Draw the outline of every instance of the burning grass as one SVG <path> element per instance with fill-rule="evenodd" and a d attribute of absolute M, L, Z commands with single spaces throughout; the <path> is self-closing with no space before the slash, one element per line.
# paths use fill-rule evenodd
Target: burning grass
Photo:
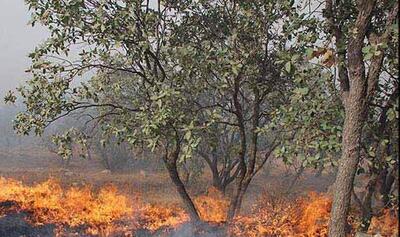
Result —
<path fill-rule="evenodd" d="M 199 196 L 195 198 L 194 202 L 199 212 L 201 219 L 208 222 L 221 223 L 226 221 L 228 208 L 229 204 L 229 200 L 225 197 L 224 197 L 222 193 L 215 188 L 212 187 L 208 189 L 207 194 Z"/>
<path fill-rule="evenodd" d="M 97 192 L 93 192 L 89 186 L 77 187 L 71 187 L 67 189 L 63 189 L 58 181 L 51 179 L 33 186 L 28 186 L 19 181 L 0 177 L 0 203 L 5 203 L 10 202 L 14 204 L 11 207 L 0 209 L 0 217 L 12 212 L 24 212 L 29 213 L 29 217 L 28 221 L 33 225 L 56 224 L 56 235 L 63 236 L 63 229 L 68 228 L 78 228 L 88 234 L 98 236 L 107 236 L 122 232 L 127 235 L 139 229 L 145 229 L 151 232 L 164 228 L 169 229 L 178 227 L 182 223 L 188 222 L 189 217 L 181 208 L 158 205 L 145 204 L 137 197 L 130 199 L 126 196 L 119 193 L 116 187 L 112 186 L 107 186 L 103 187 Z"/>
<path fill-rule="evenodd" d="M 92 192 L 89 186 L 80 188 L 72 187 L 64 190 L 58 182 L 51 179 L 42 183 L 30 187 L 22 184 L 21 182 L 0 177 L 0 202 L 12 201 L 16 203 L 17 207 L 12 207 L 13 211 L 23 211 L 29 213 L 29 221 L 34 225 L 53 224 L 60 226 L 77 227 L 84 226 L 91 232 L 104 230 L 112 226 L 114 222 L 119 221 L 134 215 L 132 206 L 127 197 L 118 193 L 116 188 L 112 186 L 107 186 L 102 188 L 96 193 Z"/>
<path fill-rule="evenodd" d="M 57 236 L 67 236 L 62 232 L 69 228 L 75 228 L 75 232 L 83 232 L 88 235 L 101 236 L 135 236 L 135 232 L 139 230 L 146 230 L 150 235 L 160 230 L 167 231 L 180 228 L 189 222 L 189 217 L 181 207 L 150 204 L 145 204 L 139 197 L 132 198 L 122 194 L 114 186 L 105 186 L 94 192 L 89 186 L 64 188 L 58 182 L 52 179 L 32 186 L 27 186 L 17 180 L 0 178 L 0 203 L 10 203 L 14 205 L 0 207 L 0 218 L 12 212 L 23 212 L 28 213 L 27 218 L 32 225 L 39 225 L 52 224 L 56 226 L 55 231 Z M 231 236 L 247 236 L 251 237 L 268 236 L 283 236 L 318 237 L 327 236 L 328 222 L 331 203 L 330 197 L 323 194 L 311 193 L 307 196 L 291 200 L 283 198 L 276 198 L 266 195 L 255 205 L 251 214 L 236 217 L 234 221 L 228 225 L 228 231 Z M 216 226 L 222 226 L 226 224 L 226 216 L 229 200 L 216 190 L 211 188 L 206 194 L 196 197 L 194 201 L 202 219 Z M 369 233 L 374 234 L 379 233 L 383 236 L 397 236 L 397 212 L 387 210 L 381 215 L 372 219 Z M 354 229 L 357 224 L 353 224 Z"/>
<path fill-rule="evenodd" d="M 176 207 L 167 207 L 159 205 L 153 205 L 149 204 L 142 207 L 141 221 L 143 228 L 147 229 L 151 231 L 155 231 L 162 228 L 173 228 L 178 226 L 188 221 L 189 221 L 189 216 L 185 213 L 183 209 Z"/>
<path fill-rule="evenodd" d="M 395 210 L 385 209 L 382 215 L 373 217 L 371 221 L 371 222 L 368 233 L 371 234 L 375 234 L 379 233 L 383 236 L 388 236 L 392 237 L 399 236 L 399 232 L 398 227 L 399 225 L 398 210 Z"/>
<path fill-rule="evenodd" d="M 309 237 L 324 237 L 328 236 L 328 225 L 332 200 L 328 195 L 311 192 L 305 197 L 298 198 L 294 200 L 290 200 L 283 198 L 276 198 L 266 195 L 253 209 L 252 215 L 246 216 L 240 216 L 236 218 L 230 229 L 231 233 L 235 236 L 259 237 L 266 236 Z M 398 236 L 398 217 L 396 211 L 384 210 L 383 215 L 377 217 L 373 217 L 368 233 L 374 235 L 386 237 L 391 237 Z M 359 224 L 351 214 L 348 224 L 352 227 L 352 231 L 349 236 L 354 236 Z"/>

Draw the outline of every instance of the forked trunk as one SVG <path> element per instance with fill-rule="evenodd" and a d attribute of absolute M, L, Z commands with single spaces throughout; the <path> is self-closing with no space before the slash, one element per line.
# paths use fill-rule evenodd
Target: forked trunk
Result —
<path fill-rule="evenodd" d="M 238 124 L 239 124 L 240 148 L 239 147 L 238 157 L 239 161 L 237 169 L 238 169 L 238 175 L 236 179 L 236 185 L 235 189 L 234 194 L 231 200 L 228 212 L 228 221 L 232 220 L 236 214 L 240 199 L 241 194 L 243 191 L 243 183 L 245 179 L 247 172 L 246 164 L 245 159 L 247 148 L 245 125 L 243 113 L 239 98 L 240 78 L 236 76 L 234 83 L 233 103 L 236 110 L 235 112 Z"/>
<path fill-rule="evenodd" d="M 213 181 L 212 182 L 212 186 L 218 190 L 222 193 L 224 194 L 225 192 L 225 186 L 224 186 L 220 177 L 218 174 L 213 172 L 212 174 L 213 178 L 212 176 Z"/>

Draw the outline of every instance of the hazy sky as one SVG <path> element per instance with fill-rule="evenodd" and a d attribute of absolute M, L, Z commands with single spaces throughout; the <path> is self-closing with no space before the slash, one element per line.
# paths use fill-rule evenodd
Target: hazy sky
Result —
<path fill-rule="evenodd" d="M 30 18 L 30 14 L 24 3 L 24 0 L 0 0 L 0 101 L 0 105 L 3 104 L 3 98 L 6 91 L 14 88 L 30 76 L 24 72 L 29 65 L 29 59 L 27 56 L 34 47 L 45 40 L 47 34 L 45 30 L 38 26 L 32 27 L 27 24 Z"/>

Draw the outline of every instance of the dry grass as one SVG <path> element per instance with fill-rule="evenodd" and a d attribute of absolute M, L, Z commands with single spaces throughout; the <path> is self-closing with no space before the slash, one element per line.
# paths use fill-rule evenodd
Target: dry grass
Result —
<path fill-rule="evenodd" d="M 187 220 L 187 216 L 182 212 L 182 204 L 178 195 L 166 172 L 162 170 L 139 168 L 135 169 L 130 172 L 121 172 L 115 173 L 105 172 L 100 163 L 96 159 L 92 160 L 74 159 L 67 170 L 62 167 L 54 154 L 36 149 L 17 149 L 14 151 L 0 152 L 0 177 L 11 178 L 32 186 L 48 180 L 57 180 L 57 185 L 52 185 L 60 190 L 73 190 L 70 195 L 74 194 L 84 196 L 85 192 L 101 193 L 102 188 L 111 185 L 117 188 L 120 193 L 132 201 L 139 197 L 143 206 L 141 221 L 144 221 L 147 228 L 153 230 L 165 226 L 176 225 Z M 333 181 L 332 177 L 326 174 L 321 177 L 316 178 L 311 171 L 306 171 L 291 193 L 291 197 L 300 202 L 295 203 L 279 198 L 288 196 L 286 188 L 292 177 L 285 177 L 286 166 L 279 162 L 274 162 L 274 168 L 268 176 L 263 173 L 258 174 L 249 188 L 243 204 L 242 215 L 237 221 L 233 229 L 241 233 L 245 233 L 249 236 L 259 236 L 259 233 L 278 234 L 285 236 L 290 232 L 297 231 L 308 234 L 303 236 L 325 236 L 329 212 L 330 200 L 324 196 L 311 196 L 307 199 L 295 199 L 300 196 L 311 191 L 320 191 L 325 192 Z M 189 187 L 189 192 L 196 197 L 195 202 L 199 209 L 202 218 L 209 221 L 224 222 L 228 201 L 214 190 L 206 190 L 210 183 L 210 172 L 206 169 L 204 174 L 197 182 Z M 391 229 L 399 222 L 393 222 L 393 215 L 385 212 L 381 217 L 373 219 L 371 232 L 391 233 Z M 253 209 L 254 205 L 264 199 L 263 208 Z M 228 188 L 227 195 L 232 191 Z M 89 185 L 91 190 L 85 189 Z M 299 213 L 299 206 L 303 208 Z M 265 201 L 265 196 L 270 199 Z"/>

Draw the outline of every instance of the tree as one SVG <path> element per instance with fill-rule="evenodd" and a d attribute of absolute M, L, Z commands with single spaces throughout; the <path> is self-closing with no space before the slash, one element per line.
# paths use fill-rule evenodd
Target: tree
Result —
<path fill-rule="evenodd" d="M 398 8 L 396 1 L 357 1 L 335 2 L 326 0 L 324 13 L 331 35 L 335 37 L 338 70 L 341 93 L 345 114 L 342 143 L 342 154 L 340 159 L 337 177 L 335 183 L 335 190 L 330 221 L 329 236 L 333 237 L 344 237 L 346 233 L 346 224 L 354 178 L 359 161 L 361 145 L 362 132 L 369 103 L 376 92 L 382 68 L 382 64 L 387 46 L 393 29 L 392 25 L 397 18 Z M 374 52 L 365 49 L 369 47 L 378 49 Z M 368 42 L 366 47 L 364 43 L 367 38 Z M 364 57 L 363 51 L 367 52 Z"/>
<path fill-rule="evenodd" d="M 221 128 L 221 124 L 228 125 L 230 131 L 237 135 L 237 151 L 232 163 L 236 165 L 233 172 L 234 184 L 234 189 L 229 209 L 228 218 L 232 219 L 240 210 L 242 201 L 253 178 L 264 165 L 278 144 L 273 133 L 267 131 L 260 135 L 260 129 L 270 122 L 270 112 L 274 110 L 279 103 L 285 100 L 283 93 L 291 82 L 292 64 L 300 56 L 296 53 L 316 41 L 316 37 L 312 37 L 314 28 L 308 26 L 314 24 L 315 20 L 297 12 L 298 8 L 292 1 L 262 1 L 240 2 L 222 1 L 218 2 L 210 1 L 205 1 L 197 5 L 191 6 L 189 14 L 182 17 L 182 24 L 177 27 L 174 47 L 185 49 L 182 54 L 188 54 L 197 60 L 198 66 L 182 64 L 183 68 L 192 74 L 192 78 L 210 91 L 213 98 L 209 100 L 199 100 L 193 103 L 199 111 L 203 111 L 202 119 L 208 123 L 212 134 L 215 125 Z M 290 40 L 301 42 L 291 47 Z M 263 136 L 264 150 L 259 148 Z M 216 165 L 212 164 L 216 173 Z"/>
<path fill-rule="evenodd" d="M 29 70 L 34 78 L 19 90 L 27 110 L 17 115 L 15 127 L 21 134 L 28 134 L 33 130 L 38 136 L 51 123 L 65 116 L 85 111 L 88 121 L 99 125 L 104 132 L 104 136 L 133 144 L 145 142 L 153 149 L 164 149 L 163 160 L 170 176 L 178 191 L 192 220 L 199 221 L 199 215 L 178 173 L 178 164 L 191 156 L 199 142 L 201 130 L 208 129 L 214 124 L 231 124 L 239 135 L 238 163 L 235 190 L 229 212 L 230 219 L 237 213 L 248 186 L 255 174 L 261 169 L 276 145 L 271 139 L 263 156 L 259 156 L 259 139 L 258 128 L 267 121 L 263 116 L 278 98 L 276 92 L 286 84 L 288 77 L 279 75 L 283 64 L 276 62 L 280 52 L 291 51 L 279 37 L 297 38 L 299 34 L 303 16 L 293 12 L 293 2 L 257 1 L 253 2 L 175 1 L 158 2 L 155 6 L 148 1 L 87 1 L 83 0 L 63 1 L 27 0 L 28 5 L 33 14 L 32 25 L 39 22 L 48 28 L 51 34 L 50 38 L 31 53 L 32 65 Z M 71 133 L 56 138 L 64 156 L 71 155 L 68 144 L 74 140 L 69 136 L 77 134 Z M 203 104 L 202 95 L 215 94 L 216 104 Z M 91 79 L 76 86 L 72 82 L 86 75 Z M 10 93 L 6 99 L 12 101 L 16 98 Z M 69 54 L 76 55 L 74 59 L 68 58 Z M 81 142 L 86 142 L 86 137 L 82 136 Z M 295 20 L 296 26 L 288 25 Z M 287 69 L 291 64 L 285 63 Z"/>
<path fill-rule="evenodd" d="M 333 2 L 328 0 L 325 4 L 323 14 L 326 24 L 318 25 L 320 40 L 313 48 L 309 48 L 305 52 L 309 57 L 309 62 L 303 63 L 294 73 L 297 82 L 292 89 L 290 103 L 277 110 L 273 117 L 275 121 L 271 126 L 285 129 L 283 142 L 275 154 L 290 163 L 293 158 L 300 159 L 304 166 L 311 166 L 331 164 L 335 166 L 339 162 L 331 221 L 331 236 L 344 236 L 355 172 L 362 173 L 365 167 L 359 166 L 359 160 L 361 156 L 368 165 L 369 182 L 366 188 L 365 200 L 357 202 L 363 207 L 364 230 L 367 226 L 371 216 L 371 198 L 376 189 L 385 190 L 391 189 L 394 176 L 390 174 L 395 172 L 390 163 L 396 164 L 396 160 L 390 157 L 397 152 L 391 149 L 391 142 L 396 143 L 396 139 L 384 139 L 392 136 L 385 127 L 392 126 L 385 115 L 389 107 L 394 106 L 397 94 L 398 80 L 397 76 L 398 58 L 392 53 L 397 51 L 397 24 L 393 24 L 397 18 L 398 6 L 392 1 L 360 1 L 356 3 L 351 1 L 337 1 Z M 338 160 L 334 157 L 341 152 L 343 157 Z M 391 120 L 395 119 L 395 113 L 391 112 Z M 342 100 L 342 106 L 337 102 L 340 96 Z M 301 75 L 301 71 L 305 71 L 307 75 Z M 362 146 L 365 151 L 360 153 Z M 323 62 L 317 62 L 316 57 Z M 318 69 L 314 64 L 320 64 Z M 364 128 L 365 120 L 368 126 Z M 374 153 L 378 150 L 379 155 Z"/>
<path fill-rule="evenodd" d="M 196 96 L 198 92 L 196 85 L 186 79 L 175 62 L 179 57 L 169 43 L 172 25 L 177 24 L 179 17 L 172 14 L 175 10 L 179 12 L 180 5 L 164 5 L 150 6 L 149 2 L 133 1 L 120 2 L 114 1 L 40 1 L 32 0 L 27 3 L 33 14 L 32 25 L 39 22 L 48 28 L 51 35 L 45 43 L 37 47 L 29 56 L 32 60 L 32 65 L 29 70 L 33 78 L 25 85 L 18 89 L 27 109 L 16 117 L 15 129 L 26 136 L 32 131 L 40 136 L 49 124 L 63 117 L 76 113 L 85 114 L 89 121 L 97 125 L 104 131 L 104 137 L 113 138 L 121 142 L 127 141 L 132 144 L 144 141 L 152 148 L 160 147 L 164 149 L 163 159 L 171 178 L 183 200 L 189 214 L 193 221 L 199 221 L 198 214 L 178 174 L 177 161 L 190 154 L 191 148 L 196 142 L 191 134 L 196 119 L 186 98 Z M 72 153 L 69 150 L 73 135 L 78 135 L 72 132 L 55 138 L 61 149 L 60 155 L 68 156 Z M 86 82 L 74 86 L 72 82 L 89 74 L 94 75 Z M 75 44 L 81 46 L 73 59 L 67 57 Z M 5 100 L 15 100 L 14 96 L 10 93 Z M 109 94 L 116 95 L 108 98 Z M 86 138 L 79 141 L 86 142 Z"/>
<path fill-rule="evenodd" d="M 396 176 L 398 172 L 398 114 L 395 112 L 398 105 L 398 78 L 394 75 L 398 75 L 397 71 L 395 74 L 390 73 L 397 70 L 396 56 L 393 57 L 393 61 L 390 55 L 383 61 L 383 76 L 379 83 L 378 92 L 371 101 L 361 145 L 361 159 L 357 174 L 365 175 L 368 179 L 362 199 L 361 200 L 354 191 L 353 195 L 362 212 L 362 219 L 361 230 L 368 230 L 373 213 L 373 205 L 374 197 L 378 197 L 374 201 L 379 201 L 380 197 L 384 208 L 389 208 L 398 201 L 396 193 L 393 195 L 393 189 L 396 184 Z M 395 41 L 387 46 L 398 47 L 396 34 L 391 40 Z M 394 53 L 397 50 L 389 50 Z"/>
<path fill-rule="evenodd" d="M 133 153 L 129 146 L 125 143 L 119 144 L 116 143 L 111 140 L 107 144 L 102 145 L 100 141 L 94 141 L 90 147 L 92 152 L 99 156 L 101 163 L 105 169 L 109 170 L 113 172 L 126 169 L 129 165 L 129 161 L 133 161 Z"/>

